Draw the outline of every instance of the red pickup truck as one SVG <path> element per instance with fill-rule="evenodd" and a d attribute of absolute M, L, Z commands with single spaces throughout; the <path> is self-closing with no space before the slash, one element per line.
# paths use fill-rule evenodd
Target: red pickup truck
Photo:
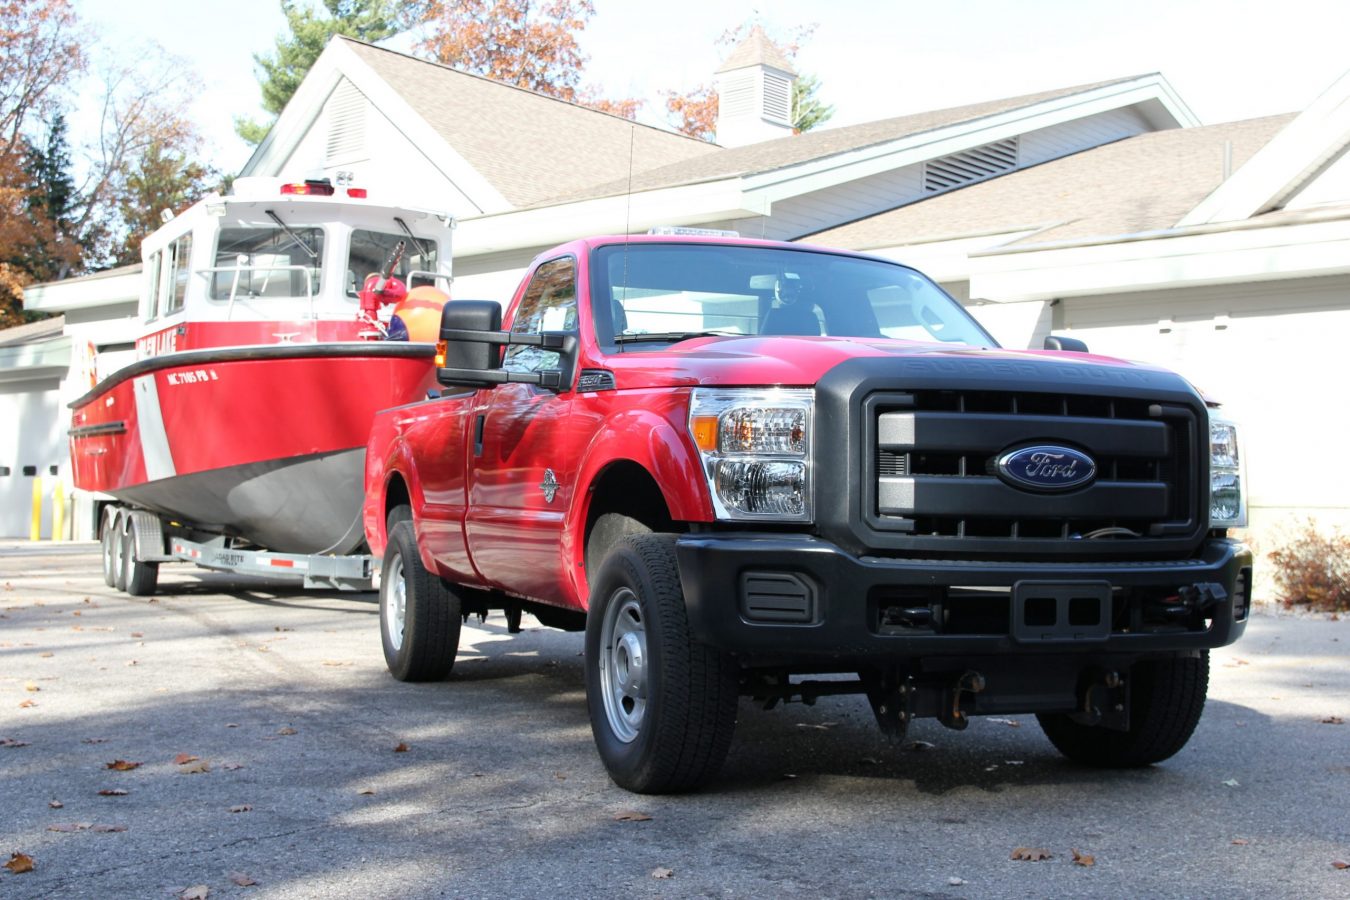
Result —
<path fill-rule="evenodd" d="M 1205 703 L 1209 650 L 1237 640 L 1247 621 L 1252 555 L 1227 532 L 1246 523 L 1237 429 L 1180 377 L 1160 369 L 1088 354 L 1079 342 L 1051 336 L 1044 351 L 1005 351 L 944 291 L 912 268 L 861 254 L 727 237 L 646 235 L 578 240 L 538 256 L 504 315 L 493 301 L 450 301 L 442 314 L 438 396 L 379 414 L 368 442 L 364 523 L 371 552 L 381 557 L 381 631 L 388 668 L 400 680 L 442 679 L 453 667 L 462 619 L 502 609 L 513 632 L 526 611 L 548 626 L 585 631 L 586 692 L 597 748 L 614 782 L 638 792 L 688 791 L 716 773 L 729 747 L 741 695 L 768 705 L 844 693 L 865 694 L 883 731 L 898 738 L 918 715 L 963 729 L 971 715 L 1035 713 L 1051 742 L 1070 759 L 1101 766 L 1144 766 L 1175 754 L 1191 736 Z"/>

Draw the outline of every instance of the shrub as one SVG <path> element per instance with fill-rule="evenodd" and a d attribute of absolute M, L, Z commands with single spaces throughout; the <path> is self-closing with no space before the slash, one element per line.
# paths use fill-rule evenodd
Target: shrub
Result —
<path fill-rule="evenodd" d="M 1312 520 L 1307 520 L 1281 546 L 1271 552 L 1268 558 L 1274 569 L 1273 574 L 1283 605 L 1288 608 L 1301 606 L 1321 611 L 1350 611 L 1350 538 L 1337 529 L 1330 532 L 1320 531 Z"/>

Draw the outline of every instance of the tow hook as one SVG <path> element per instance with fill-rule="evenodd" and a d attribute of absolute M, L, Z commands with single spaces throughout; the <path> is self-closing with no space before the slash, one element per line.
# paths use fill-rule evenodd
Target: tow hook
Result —
<path fill-rule="evenodd" d="M 1117 671 L 1091 671 L 1080 681 L 1078 710 L 1071 715 L 1072 720 L 1079 724 L 1123 731 L 1129 729 L 1129 696 L 1127 681 Z"/>
<path fill-rule="evenodd" d="M 943 702 L 939 710 L 938 719 L 944 726 L 956 730 L 964 730 L 969 724 L 968 714 L 974 703 L 974 695 L 984 690 L 986 683 L 984 676 L 977 672 L 968 670 L 958 678 L 956 682 L 944 691 Z"/>
<path fill-rule="evenodd" d="M 879 727 L 884 735 L 894 741 L 904 741 L 909 725 L 914 717 L 914 708 L 917 690 L 912 677 L 907 676 L 897 682 L 892 678 L 885 678 L 879 682 L 871 682 L 866 692 Z"/>

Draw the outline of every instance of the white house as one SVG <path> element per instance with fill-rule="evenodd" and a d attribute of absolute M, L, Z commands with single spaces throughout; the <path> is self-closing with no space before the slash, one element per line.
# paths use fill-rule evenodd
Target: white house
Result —
<path fill-rule="evenodd" d="M 1290 466 L 1295 417 L 1311 418 L 1332 381 L 1330 349 L 1350 302 L 1350 174 L 1346 159 L 1348 78 L 1300 115 L 1202 127 L 1161 75 L 1143 75 L 797 135 L 784 131 L 783 91 L 791 97 L 791 68 L 772 45 L 754 34 L 731 54 L 717 79 L 733 102 L 724 103 L 717 129 L 723 145 L 701 142 L 342 37 L 330 43 L 241 175 L 332 178 L 366 186 L 374 196 L 441 208 L 457 218 L 454 294 L 505 300 L 536 252 L 580 234 L 644 231 L 659 224 L 734 228 L 744 234 L 862 249 L 911 262 L 936 276 L 1009 346 L 1037 346 L 1052 327 L 1085 338 L 1095 350 L 1177 366 L 1247 419 L 1256 522 L 1298 509 L 1350 516 L 1350 487 L 1325 486 L 1310 467 Z M 28 307 L 67 314 L 67 331 L 78 344 L 79 316 L 103 316 L 99 340 L 114 340 L 131 310 L 109 290 L 101 313 L 82 305 L 94 278 L 30 289 Z M 1317 424 L 1339 437 L 1346 426 Z"/>

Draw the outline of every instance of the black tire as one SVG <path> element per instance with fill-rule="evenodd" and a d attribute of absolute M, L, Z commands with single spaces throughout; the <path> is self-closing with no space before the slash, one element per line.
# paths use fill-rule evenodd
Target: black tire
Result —
<path fill-rule="evenodd" d="M 113 555 L 112 559 L 113 575 L 113 582 L 111 586 L 118 591 L 125 591 L 126 587 L 127 569 L 124 560 L 126 541 L 125 533 L 129 526 L 129 517 L 120 511 L 113 518 L 111 539 Z"/>
<path fill-rule="evenodd" d="M 392 516 L 380 585 L 380 622 L 383 651 L 389 671 L 400 681 L 427 681 L 443 679 L 452 670 L 456 656 L 462 622 L 460 597 L 437 576 L 426 569 L 420 557 L 411 520 Z"/>
<path fill-rule="evenodd" d="M 729 749 L 735 725 L 737 698 L 737 670 L 732 658 L 691 638 L 676 562 L 673 534 L 647 534 L 628 536 L 615 545 L 592 581 L 586 633 L 585 667 L 588 708 L 597 749 L 613 782 L 637 793 L 671 793 L 695 789 L 717 773 Z"/>
<path fill-rule="evenodd" d="M 159 564 L 139 560 L 136 555 L 134 525 L 128 515 L 121 536 L 121 568 L 122 574 L 119 580 L 121 589 L 133 596 L 150 596 L 156 591 Z"/>
<path fill-rule="evenodd" d="M 103 574 L 106 586 L 115 588 L 117 584 L 118 571 L 121 564 L 120 551 L 120 536 L 117 528 L 118 522 L 116 514 L 112 507 L 108 507 L 102 516 L 100 539 Z"/>
<path fill-rule="evenodd" d="M 1127 768 L 1147 766 L 1169 758 L 1181 750 L 1194 732 L 1204 708 L 1209 670 L 1208 650 L 1199 656 L 1150 660 L 1135 663 L 1130 672 L 1130 729 L 1123 731 L 1079 724 L 1065 714 L 1039 714 L 1038 720 L 1046 736 L 1063 755 L 1076 762 L 1100 768 Z"/>

